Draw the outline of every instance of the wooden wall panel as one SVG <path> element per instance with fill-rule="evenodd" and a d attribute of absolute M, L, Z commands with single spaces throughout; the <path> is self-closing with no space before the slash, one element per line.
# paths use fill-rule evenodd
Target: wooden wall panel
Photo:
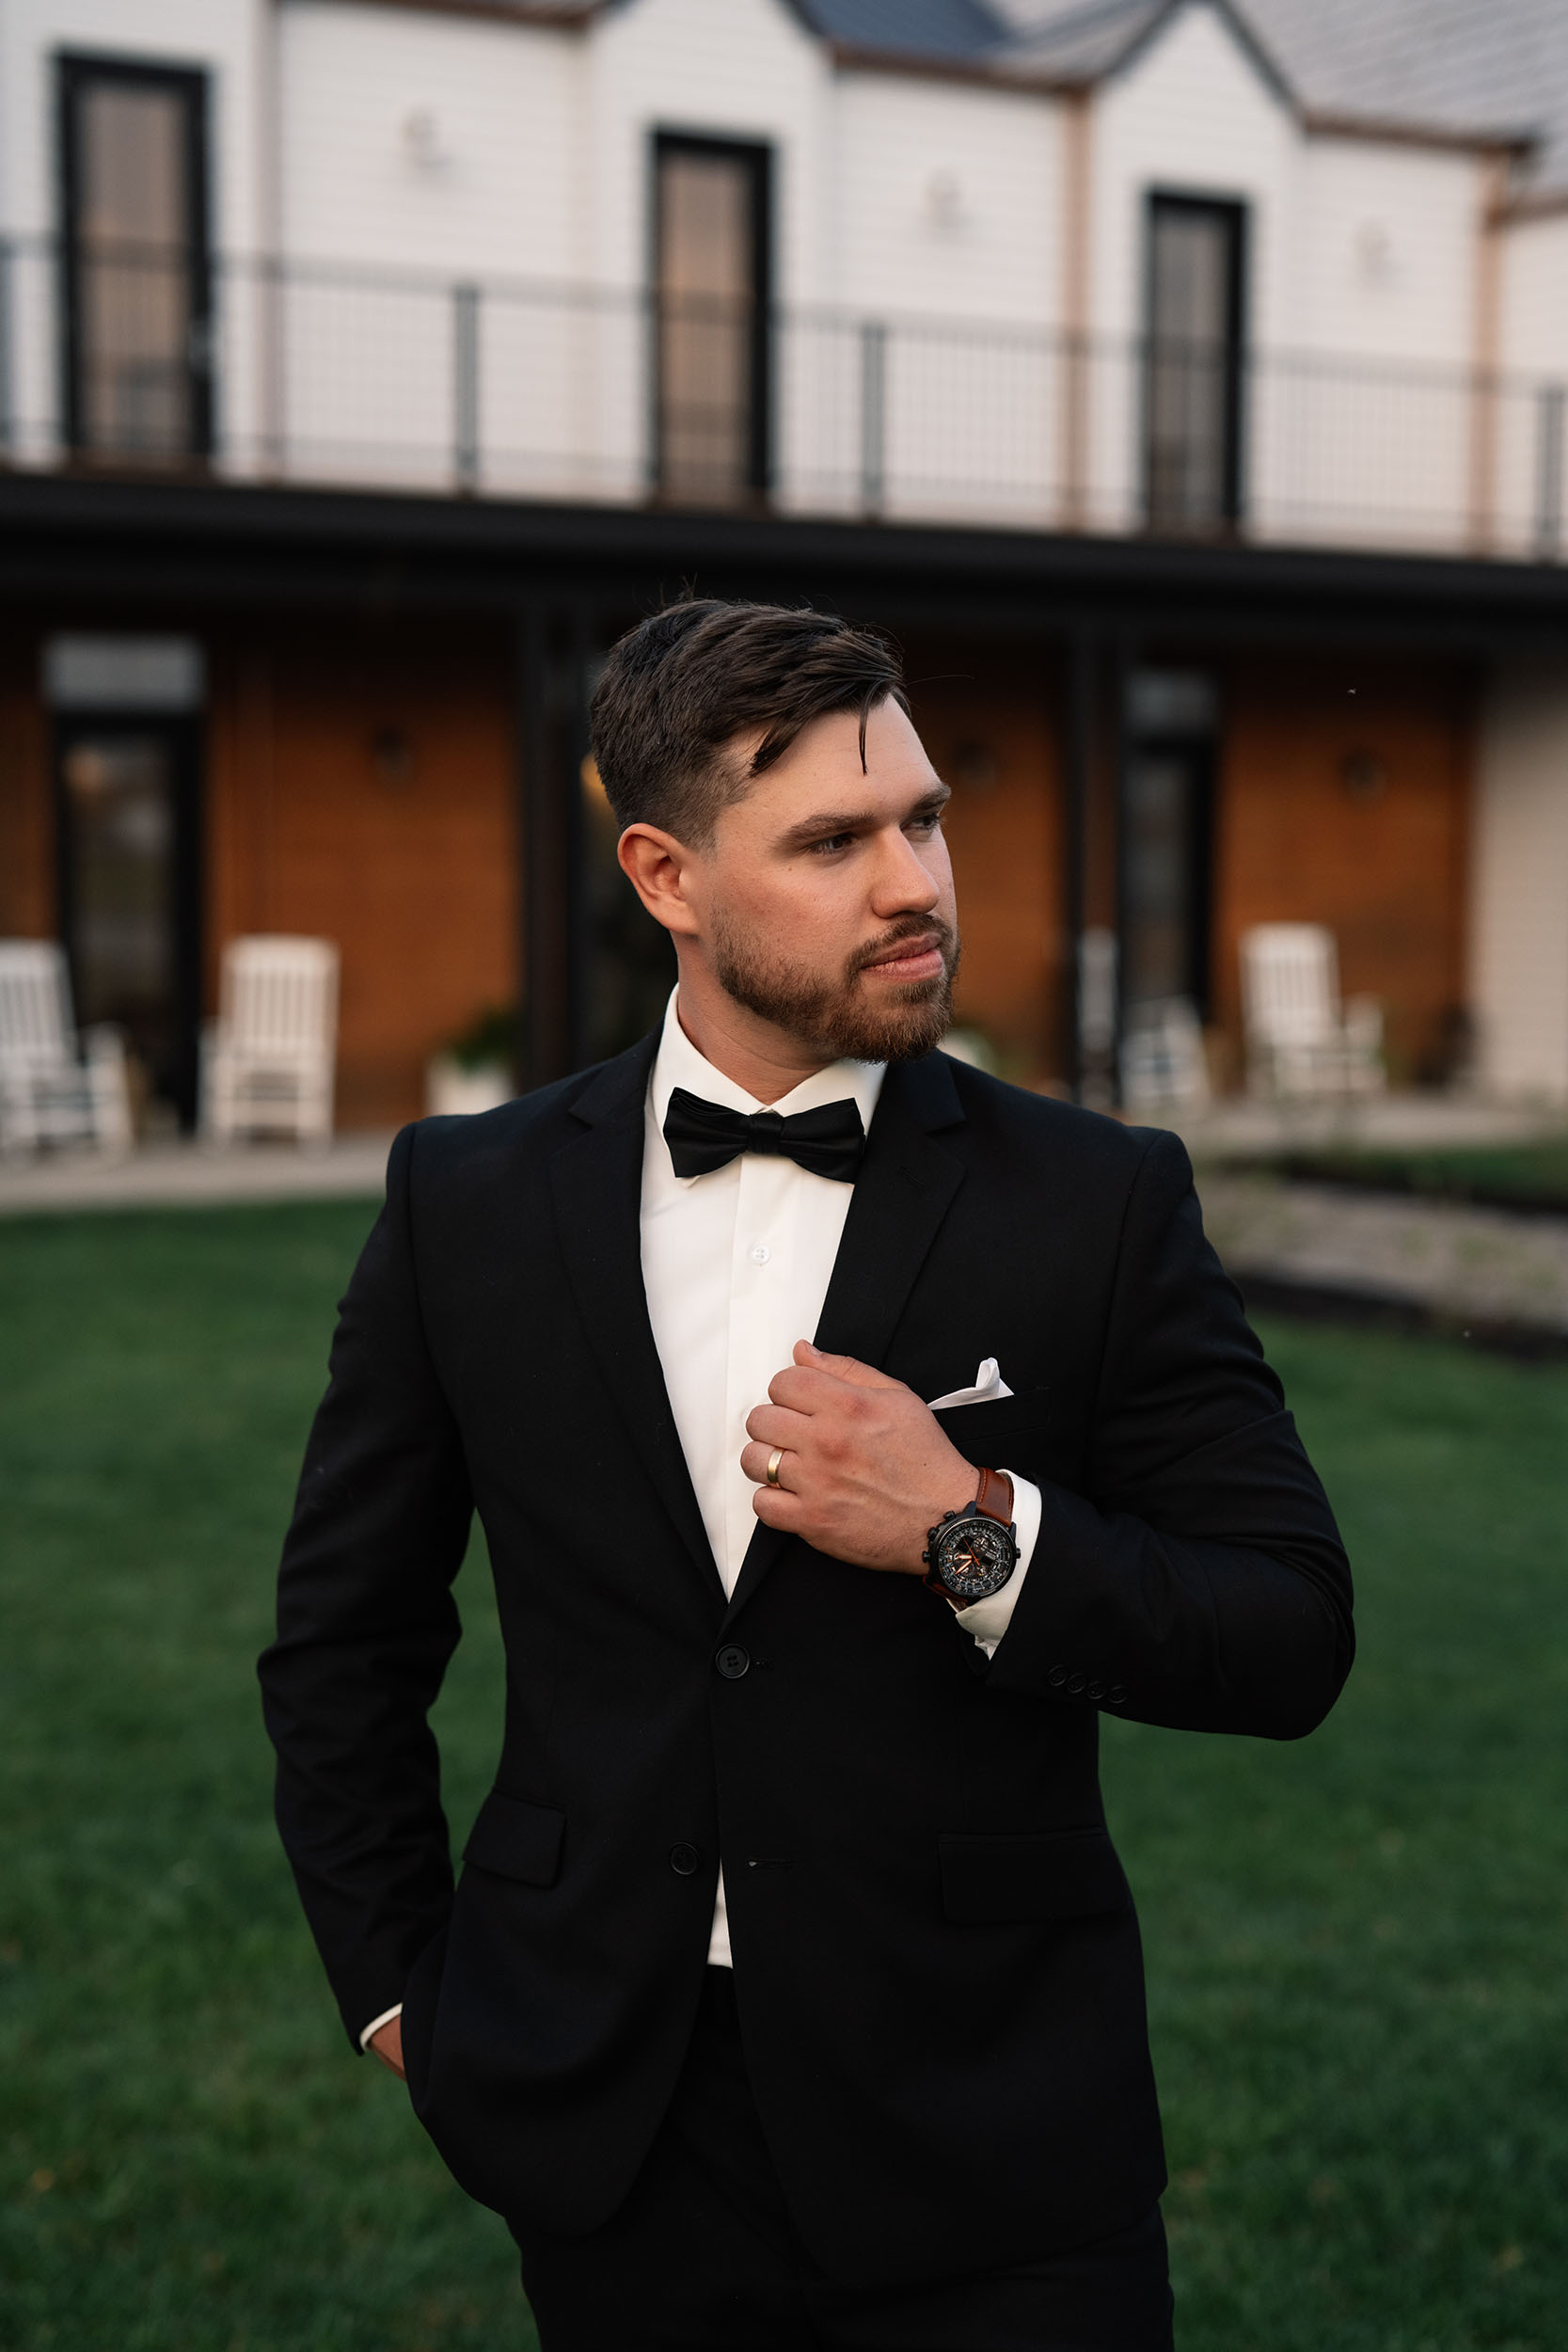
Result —
<path fill-rule="evenodd" d="M 302 634 L 258 634 L 226 644 L 216 661 L 209 803 L 209 958 L 214 978 L 224 938 L 252 929 L 316 932 L 337 939 L 342 953 L 338 1109 L 343 1126 L 386 1125 L 421 1114 L 426 1057 L 486 1008 L 516 1001 L 517 879 L 510 691 L 504 644 L 499 633 L 343 623 Z"/>
<path fill-rule="evenodd" d="M 963 949 L 956 1008 L 958 1023 L 980 1029 L 998 1052 L 1004 1075 L 1027 1083 L 1059 1071 L 1061 1061 L 1063 853 L 1058 760 L 1049 693 L 1022 657 L 1017 669 L 920 685 L 922 672 L 973 669 L 974 660 L 948 647 L 945 659 L 911 660 L 915 721 L 934 765 L 954 791 L 944 825 L 953 860 Z"/>
<path fill-rule="evenodd" d="M 1375 994 L 1385 1006 L 1392 1078 L 1397 1083 L 1434 1073 L 1465 987 L 1464 888 L 1473 700 L 1472 682 L 1455 670 L 1284 660 L 1237 671 L 1227 681 L 1217 818 L 1214 968 L 1216 1010 L 1225 1028 L 1240 1033 L 1238 940 L 1248 925 L 1271 919 L 1324 922 L 1338 938 L 1342 990 Z"/>

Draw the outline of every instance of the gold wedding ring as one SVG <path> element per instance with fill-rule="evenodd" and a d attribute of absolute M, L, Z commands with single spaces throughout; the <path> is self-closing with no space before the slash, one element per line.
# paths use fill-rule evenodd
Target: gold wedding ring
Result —
<path fill-rule="evenodd" d="M 770 1487 L 780 1487 L 779 1470 L 784 1457 L 784 1449 L 775 1449 L 770 1454 L 767 1465 L 766 1475 L 766 1484 Z"/>

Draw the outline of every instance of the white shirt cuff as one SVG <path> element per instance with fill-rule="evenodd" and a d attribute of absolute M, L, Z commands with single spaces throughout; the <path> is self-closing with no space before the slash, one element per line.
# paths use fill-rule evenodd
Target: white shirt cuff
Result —
<path fill-rule="evenodd" d="M 403 2005 L 400 2001 L 371 2021 L 363 2029 L 359 2038 L 359 2044 L 362 2051 L 367 2051 L 372 2036 L 387 2024 L 401 2015 Z"/>
<path fill-rule="evenodd" d="M 1042 1512 L 1041 1491 L 1032 1483 L 1006 1470 L 1012 1482 L 1019 1559 L 1011 1577 L 999 1592 L 956 1613 L 958 1624 L 975 1640 L 989 1658 L 993 1656 L 1009 1624 L 1038 1539 Z"/>

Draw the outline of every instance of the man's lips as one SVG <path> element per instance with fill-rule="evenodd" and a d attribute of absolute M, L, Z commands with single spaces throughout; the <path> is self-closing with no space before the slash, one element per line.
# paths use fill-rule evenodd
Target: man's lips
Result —
<path fill-rule="evenodd" d="M 927 934 L 923 937 L 897 942 L 887 953 L 862 968 L 866 971 L 896 981 L 917 981 L 938 977 L 945 970 L 942 946 L 936 934 Z"/>

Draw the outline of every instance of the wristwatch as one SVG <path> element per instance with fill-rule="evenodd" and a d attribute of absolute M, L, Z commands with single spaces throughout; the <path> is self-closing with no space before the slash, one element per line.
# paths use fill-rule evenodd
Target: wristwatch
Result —
<path fill-rule="evenodd" d="M 926 1585 L 943 1596 L 955 1609 L 965 1609 L 999 1592 L 1012 1577 L 1020 1556 L 1013 1518 L 1012 1483 L 1006 1473 L 984 1468 L 980 1472 L 977 1498 L 961 1510 L 949 1512 L 927 1533 L 927 1548 L 922 1554 Z"/>

